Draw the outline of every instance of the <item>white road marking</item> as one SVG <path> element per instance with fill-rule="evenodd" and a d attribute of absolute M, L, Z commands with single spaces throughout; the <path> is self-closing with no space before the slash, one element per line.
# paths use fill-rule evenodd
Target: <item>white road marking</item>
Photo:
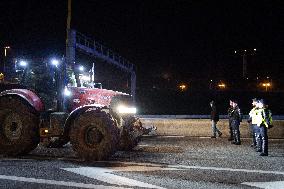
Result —
<path fill-rule="evenodd" d="M 55 185 L 73 187 L 85 188 L 94 189 L 131 189 L 129 188 L 123 187 L 107 186 L 91 184 L 82 183 L 72 182 L 60 181 L 54 180 L 40 179 L 34 178 L 20 177 L 14 176 L 0 175 L 0 179 L 5 180 L 10 180 L 22 182 L 35 183 L 42 184 Z"/>
<path fill-rule="evenodd" d="M 244 185 L 252 186 L 265 189 L 283 189 L 284 187 L 284 181 L 276 181 L 272 182 L 248 182 L 240 183 Z"/>
<path fill-rule="evenodd" d="M 238 172 L 255 173 L 265 174 L 269 174 L 284 175 L 284 172 L 278 171 L 273 171 L 257 170 L 241 169 L 226 168 L 216 167 L 208 167 L 196 166 L 192 166 L 176 165 L 168 165 L 169 168 L 174 168 L 182 170 L 187 169 L 193 169 L 210 170 L 223 171 Z"/>
<path fill-rule="evenodd" d="M 152 168 L 150 167 L 157 167 L 157 169 L 154 169 L 155 171 L 160 170 L 177 170 L 196 169 L 209 170 L 224 171 L 239 172 L 256 173 L 265 174 L 269 174 L 284 175 L 284 172 L 278 171 L 271 171 L 259 170 L 241 169 L 226 168 L 218 167 L 209 167 L 195 166 L 177 165 L 158 164 L 152 163 L 142 163 L 130 162 L 110 161 L 107 163 L 119 163 L 130 166 L 145 166 L 149 168 L 148 171 L 152 171 Z M 125 168 L 121 167 L 119 167 L 118 170 L 114 170 L 117 171 L 125 171 Z M 138 171 L 140 170 L 136 170 L 134 171 Z M 141 171 L 146 171 L 144 170 L 143 170 Z"/>
<path fill-rule="evenodd" d="M 133 179 L 130 179 L 125 177 L 119 176 L 112 174 L 115 170 L 110 169 L 106 168 L 94 167 L 81 167 L 77 168 L 61 168 L 61 169 L 75 173 L 81 175 L 98 180 L 111 184 L 123 186 L 132 186 L 148 188 L 162 189 L 166 189 L 165 188 L 158 186 L 150 184 L 143 182 L 138 181 Z"/>

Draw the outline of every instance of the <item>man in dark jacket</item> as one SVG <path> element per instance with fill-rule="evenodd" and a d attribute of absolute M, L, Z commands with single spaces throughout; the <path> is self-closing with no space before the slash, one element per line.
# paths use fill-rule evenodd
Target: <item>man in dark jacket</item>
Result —
<path fill-rule="evenodd" d="M 219 120 L 219 114 L 218 114 L 216 106 L 214 101 L 212 101 L 210 102 L 211 110 L 211 120 L 212 134 L 211 138 L 216 138 L 216 134 L 218 133 L 218 136 L 221 137 L 222 133 L 217 127 L 217 125 L 216 125 Z"/>
<path fill-rule="evenodd" d="M 232 115 L 233 109 L 232 105 L 233 103 L 231 99 L 229 102 L 228 114 L 229 124 L 229 131 L 230 137 L 229 135 L 228 141 L 232 141 L 233 140 L 233 136 L 232 123 Z"/>
<path fill-rule="evenodd" d="M 232 144 L 239 145 L 241 144 L 240 137 L 240 131 L 239 129 L 240 123 L 242 119 L 241 113 L 236 100 L 233 100 L 232 107 L 233 107 L 231 115 L 232 116 L 232 120 L 231 124 L 233 133 L 233 139 Z"/>

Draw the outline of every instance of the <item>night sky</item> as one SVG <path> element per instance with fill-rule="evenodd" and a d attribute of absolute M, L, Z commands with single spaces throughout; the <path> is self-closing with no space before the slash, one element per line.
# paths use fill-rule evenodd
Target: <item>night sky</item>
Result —
<path fill-rule="evenodd" d="M 284 78 L 284 1 L 230 1 L 198 1 L 184 0 L 126 1 L 72 0 L 72 28 L 104 42 L 104 44 L 128 59 L 137 66 L 139 83 L 148 83 L 155 79 L 186 81 L 196 78 L 205 80 L 239 78 L 241 74 L 242 57 L 234 55 L 234 49 L 257 49 L 257 54 L 249 58 L 249 76 L 269 76 L 273 78 Z M 11 0 L 0 2 L 1 15 L 0 20 L 0 46 L 11 45 L 13 54 L 29 56 L 39 56 L 44 57 L 52 55 L 63 55 L 65 46 L 65 33 L 67 10 L 67 0 L 54 1 L 48 0 Z"/>

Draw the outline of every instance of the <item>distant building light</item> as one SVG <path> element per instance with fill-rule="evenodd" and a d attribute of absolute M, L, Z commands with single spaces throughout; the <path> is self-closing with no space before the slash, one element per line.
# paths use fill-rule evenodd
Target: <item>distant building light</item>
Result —
<path fill-rule="evenodd" d="M 253 50 L 256 51 L 256 49 Z"/>
<path fill-rule="evenodd" d="M 234 50 L 235 54 L 237 53 L 236 49 L 235 52 Z"/>

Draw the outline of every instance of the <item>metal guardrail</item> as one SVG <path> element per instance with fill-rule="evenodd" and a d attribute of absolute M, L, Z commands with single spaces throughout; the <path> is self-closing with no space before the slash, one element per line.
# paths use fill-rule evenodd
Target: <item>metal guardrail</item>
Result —
<path fill-rule="evenodd" d="M 210 115 L 136 115 L 141 118 L 145 118 L 162 119 L 210 119 Z M 274 115 L 272 116 L 273 120 L 284 120 L 284 115 Z M 228 119 L 228 116 L 226 115 L 219 115 L 220 119 Z M 248 119 L 249 115 L 243 115 L 243 119 Z"/>
<path fill-rule="evenodd" d="M 107 47 L 101 44 L 99 41 L 86 36 L 84 34 L 77 32 L 76 33 L 76 46 L 85 50 L 90 53 L 93 53 L 97 55 L 100 55 L 102 58 L 110 60 L 110 61 L 124 69 L 129 71 L 129 72 L 133 71 L 134 67 L 134 65 L 129 62 L 129 61 Z"/>

